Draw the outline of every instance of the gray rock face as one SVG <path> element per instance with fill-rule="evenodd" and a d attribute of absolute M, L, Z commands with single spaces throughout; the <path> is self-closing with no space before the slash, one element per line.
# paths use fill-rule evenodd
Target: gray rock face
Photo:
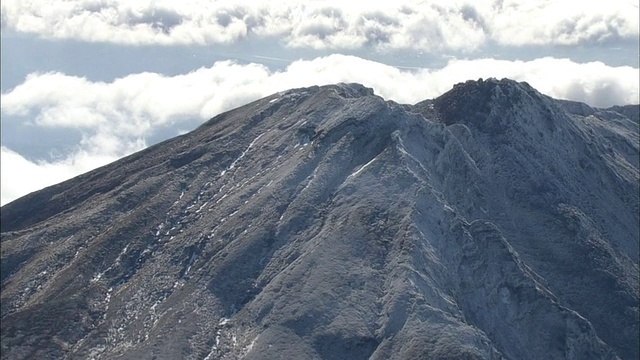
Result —
<path fill-rule="evenodd" d="M 598 109 L 545 97 L 525 83 L 491 79 L 459 84 L 441 97 L 411 106 L 385 101 L 357 83 L 285 91 L 217 116 L 198 129 L 71 180 L 18 199 L 2 208 L 2 358 L 200 359 L 638 359 L 639 188 L 638 123 L 636 107 Z"/>

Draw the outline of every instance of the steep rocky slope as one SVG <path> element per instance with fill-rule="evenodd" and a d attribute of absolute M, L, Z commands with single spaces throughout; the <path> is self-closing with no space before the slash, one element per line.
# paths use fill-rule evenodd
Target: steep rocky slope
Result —
<path fill-rule="evenodd" d="M 464 82 L 438 98 L 411 106 L 385 101 L 357 83 L 307 88 L 279 93 L 218 116 L 193 131 L 76 178 L 18 199 L 2 208 L 2 358 L 195 359 L 638 359 L 638 300 L 639 192 L 638 131 L 637 106 L 599 109 L 546 97 L 524 83 L 492 79 Z"/>

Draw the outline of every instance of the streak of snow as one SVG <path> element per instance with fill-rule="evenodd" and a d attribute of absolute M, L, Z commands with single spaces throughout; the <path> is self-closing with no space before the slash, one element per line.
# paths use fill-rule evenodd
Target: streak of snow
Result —
<path fill-rule="evenodd" d="M 348 176 L 348 178 L 357 176 L 360 173 L 377 159 L 377 156 L 362 166 L 356 171 Z"/>
<path fill-rule="evenodd" d="M 116 260 L 117 263 L 121 258 L 121 255 L 124 255 L 128 250 L 129 245 L 128 243 L 120 253 L 117 259 Z"/>
<path fill-rule="evenodd" d="M 228 196 L 228 194 L 225 194 L 214 203 L 216 204 L 220 203 L 222 200 Z"/>
<path fill-rule="evenodd" d="M 259 335 L 255 337 L 250 344 L 246 347 L 245 352 L 247 352 L 251 351 L 251 350 L 255 344 L 257 340 L 259 337 Z"/>
<path fill-rule="evenodd" d="M 212 355 L 214 355 L 214 352 L 216 349 L 215 345 L 210 352 L 203 360 L 213 360 Z"/>
<path fill-rule="evenodd" d="M 160 301 L 156 301 L 151 307 L 150 309 L 154 311 L 155 311 L 156 307 L 162 302 Z"/>
<path fill-rule="evenodd" d="M 208 204 L 208 201 L 204 203 L 196 210 L 196 213 L 200 213 L 204 207 Z"/>
<path fill-rule="evenodd" d="M 103 318 L 106 318 L 107 314 L 107 311 L 109 307 L 110 299 L 111 301 L 111 296 L 113 289 L 112 287 L 109 287 L 107 291 L 107 293 L 103 302 L 105 303 L 105 314 L 104 312 Z"/>
<path fill-rule="evenodd" d="M 399 137 L 397 137 L 399 144 L 398 142 L 397 148 L 401 153 L 403 155 L 414 161 L 414 162 L 418 164 L 418 165 L 426 176 L 429 177 L 429 172 L 422 163 L 416 158 L 405 150 L 403 140 Z M 408 170 L 418 178 L 422 178 L 420 176 L 410 169 Z"/>
<path fill-rule="evenodd" d="M 256 192 L 256 194 L 262 193 L 260 192 L 265 188 L 270 186 L 273 182 L 272 179 L 270 182 L 265 185 L 259 188 Z"/>
<path fill-rule="evenodd" d="M 222 171 L 221 176 L 224 176 L 227 170 L 228 171 L 234 169 L 236 165 L 240 160 L 244 158 L 246 154 L 254 145 L 257 140 L 264 135 L 264 133 L 259 135 L 248 145 L 248 146 L 240 155 L 237 159 L 232 162 L 228 168 L 224 171 Z"/>

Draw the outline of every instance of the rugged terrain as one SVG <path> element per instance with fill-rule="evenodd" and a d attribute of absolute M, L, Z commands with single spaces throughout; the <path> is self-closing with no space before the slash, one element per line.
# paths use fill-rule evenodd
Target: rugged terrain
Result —
<path fill-rule="evenodd" d="M 638 289 L 639 208 L 638 105 L 596 110 L 584 104 L 551 99 L 524 83 L 493 79 L 464 82 L 436 99 L 408 106 L 384 100 L 362 85 L 346 84 L 289 90 L 219 115 L 190 133 L 162 143 L 84 175 L 31 194 L 2 207 L 1 342 L 3 359 L 63 358 L 136 359 L 635 359 L 639 357 Z"/>

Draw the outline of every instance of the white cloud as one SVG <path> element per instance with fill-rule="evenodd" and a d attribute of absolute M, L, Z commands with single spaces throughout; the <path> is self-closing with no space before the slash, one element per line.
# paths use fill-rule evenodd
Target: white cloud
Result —
<path fill-rule="evenodd" d="M 515 1 L 501 0 L 494 3 L 491 10 L 485 8 L 483 13 L 491 24 L 492 38 L 503 44 L 512 45 L 535 44 L 548 44 L 571 45 L 595 43 L 610 41 L 621 38 L 635 40 L 638 36 L 638 6 L 637 2 L 625 0 L 601 1 L 534 1 Z"/>
<path fill-rule="evenodd" d="M 117 159 L 116 157 L 97 154 L 91 154 L 84 152 L 79 152 L 61 161 L 51 163 L 30 161 L 19 154 L 2 145 L 0 156 L 2 164 L 2 171 L 0 172 L 1 182 L 1 204 L 3 205 L 29 193 L 60 182 L 78 175 L 100 166 L 104 165 Z"/>
<path fill-rule="evenodd" d="M 555 97 L 587 102 L 592 105 L 604 107 L 616 104 L 638 103 L 638 69 L 629 67 L 613 67 L 597 62 L 581 64 L 565 59 L 544 58 L 526 62 L 489 59 L 467 60 L 453 60 L 441 69 L 404 70 L 383 64 L 351 56 L 333 55 L 312 60 L 295 61 L 282 71 L 272 71 L 260 64 L 242 65 L 227 61 L 218 62 L 207 68 L 201 68 L 189 73 L 172 77 L 153 73 L 133 74 L 109 83 L 89 81 L 85 79 L 58 73 L 32 74 L 20 85 L 1 95 L 1 110 L 4 119 L 31 118 L 35 127 L 76 129 L 84 134 L 75 151 L 56 163 L 32 162 L 6 148 L 2 149 L 2 199 L 3 203 L 38 187 L 60 181 L 145 147 L 148 139 L 154 131 L 170 128 L 176 132 L 194 119 L 201 122 L 219 113 L 282 90 L 292 88 L 341 82 L 358 82 L 373 88 L 382 97 L 404 103 L 413 103 L 437 96 L 450 89 L 455 83 L 481 77 L 506 77 L 527 82 L 542 92 Z"/>
<path fill-rule="evenodd" d="M 294 61 L 283 71 L 272 71 L 260 64 L 239 64 L 229 61 L 220 61 L 207 68 L 201 68 L 184 75 L 166 76 L 155 73 L 140 73 L 117 79 L 110 83 L 89 81 L 83 78 L 57 73 L 32 74 L 20 85 L 2 95 L 1 111 L 8 115 L 32 115 L 36 125 L 85 129 L 107 127 L 122 135 L 141 136 L 154 127 L 194 117 L 206 119 L 217 113 L 269 94 L 289 88 L 340 82 L 358 82 L 372 87 L 385 98 L 401 102 L 410 103 L 437 96 L 458 82 L 480 77 L 507 77 L 528 82 L 541 91 L 552 96 L 583 101 L 595 106 L 610 106 L 616 104 L 638 102 L 638 69 L 630 67 L 611 67 L 599 62 L 577 63 L 567 59 L 543 58 L 530 61 L 514 61 L 490 59 L 452 60 L 443 69 L 403 70 L 384 64 L 352 56 L 332 55 L 311 60 Z M 613 93 L 603 94 L 601 88 L 616 89 Z"/>
<path fill-rule="evenodd" d="M 484 45 L 488 40 L 503 45 L 523 45 L 546 44 L 580 45 L 625 39 L 635 41 L 639 35 L 637 2 L 626 0 L 593 1 L 553 0 L 542 1 L 516 0 L 481 1 L 459 0 L 416 1 L 368 1 L 364 7 L 362 3 L 339 0 L 325 1 L 288 0 L 276 2 L 267 0 L 219 1 L 80 0 L 39 1 L 3 0 L 2 5 L 2 27 L 19 31 L 39 34 L 46 37 L 126 44 L 208 44 L 233 43 L 252 35 L 263 37 L 276 36 L 287 46 L 320 49 L 359 49 L 365 47 L 381 50 L 396 49 L 408 49 L 428 51 L 449 50 L 472 51 Z"/>

